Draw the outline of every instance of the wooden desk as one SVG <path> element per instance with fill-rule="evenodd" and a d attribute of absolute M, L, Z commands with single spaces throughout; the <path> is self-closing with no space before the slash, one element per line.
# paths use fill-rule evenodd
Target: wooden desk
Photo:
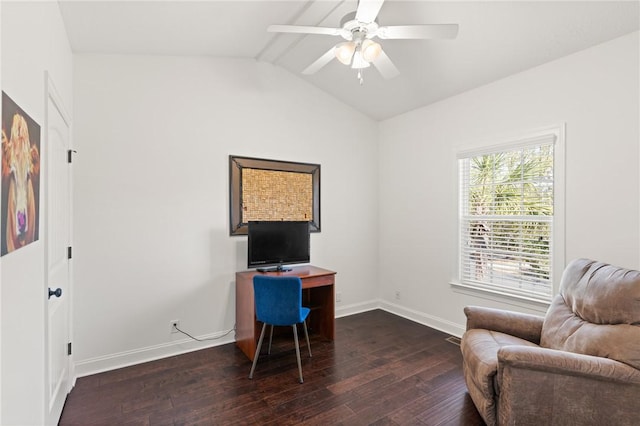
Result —
<path fill-rule="evenodd" d="M 271 276 L 297 276 L 301 278 L 303 291 L 303 306 L 311 308 L 311 312 L 307 320 L 307 325 L 310 333 L 318 333 L 328 339 L 335 340 L 335 272 L 308 265 L 306 266 L 294 267 L 292 271 L 284 272 L 273 272 L 263 273 L 253 270 L 236 273 L 236 344 L 247 356 L 251 360 L 253 360 L 262 325 L 257 322 L 255 315 L 255 307 L 253 285 L 253 277 L 257 274 L 263 274 Z"/>

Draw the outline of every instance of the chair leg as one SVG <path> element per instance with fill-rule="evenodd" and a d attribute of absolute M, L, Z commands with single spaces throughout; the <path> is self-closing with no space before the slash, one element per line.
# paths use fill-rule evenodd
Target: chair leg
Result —
<path fill-rule="evenodd" d="M 261 333 L 259 339 L 258 345 L 255 353 L 253 362 L 249 377 L 249 380 L 253 378 L 254 371 L 259 357 L 267 324 L 263 322 L 263 325 Z"/>
<path fill-rule="evenodd" d="M 298 367 L 300 379 L 300 383 L 303 383 L 303 378 L 302 371 L 300 354 L 298 338 L 297 332 L 297 328 L 296 324 L 293 324 L 293 328 L 295 345 L 297 360 Z"/>
<path fill-rule="evenodd" d="M 269 344 L 268 351 L 269 356 L 271 352 L 272 343 L 273 331 L 274 327 L 275 326 L 271 325 L 270 332 Z"/>
<path fill-rule="evenodd" d="M 306 324 L 306 320 L 304 321 L 303 322 L 304 330 L 307 343 L 309 353 L 309 357 L 312 357 L 310 346 L 310 343 L 307 328 Z"/>

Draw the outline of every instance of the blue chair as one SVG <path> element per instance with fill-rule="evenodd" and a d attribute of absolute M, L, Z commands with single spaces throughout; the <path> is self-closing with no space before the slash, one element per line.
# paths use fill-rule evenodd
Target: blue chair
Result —
<path fill-rule="evenodd" d="M 303 383 L 303 379 L 297 330 L 297 324 L 301 322 L 304 326 L 304 330 L 310 357 L 311 351 L 306 322 L 310 309 L 302 306 L 302 283 L 300 278 L 296 276 L 277 276 L 255 275 L 253 280 L 256 314 L 257 320 L 263 322 L 262 330 L 260 335 L 249 378 L 252 379 L 261 349 L 267 325 L 271 325 L 268 354 L 270 355 L 273 332 L 273 326 L 292 326 L 293 329 L 300 383 Z"/>

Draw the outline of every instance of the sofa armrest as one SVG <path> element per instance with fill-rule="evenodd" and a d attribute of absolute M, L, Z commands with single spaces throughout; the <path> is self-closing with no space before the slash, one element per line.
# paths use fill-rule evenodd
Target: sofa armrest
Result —
<path fill-rule="evenodd" d="M 498 390 L 497 412 L 498 424 L 570 424 L 593 425 L 607 424 L 624 425 L 637 425 L 637 420 L 640 416 L 640 404 L 636 404 L 640 392 L 640 371 L 628 365 L 615 360 L 543 348 L 519 346 L 505 346 L 498 351 L 498 371 L 496 383 Z"/>
<path fill-rule="evenodd" d="M 556 374 L 568 376 L 581 377 L 604 381 L 634 384 L 640 386 L 640 371 L 628 365 L 612 359 L 544 348 L 523 346 L 505 346 L 498 350 L 498 360 L 499 370 L 507 366 L 540 371 L 546 374 Z"/>
<path fill-rule="evenodd" d="M 485 329 L 500 332 L 518 337 L 529 341 L 536 344 L 539 344 L 544 317 L 511 311 L 483 307 L 475 306 L 468 306 L 464 308 L 464 312 L 467 318 L 466 329 Z"/>

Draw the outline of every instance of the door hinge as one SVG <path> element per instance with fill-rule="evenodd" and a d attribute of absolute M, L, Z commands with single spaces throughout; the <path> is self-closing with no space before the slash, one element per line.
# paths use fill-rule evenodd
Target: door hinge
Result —
<path fill-rule="evenodd" d="M 69 149 L 68 152 L 68 159 L 67 157 L 68 163 L 72 163 L 72 159 L 73 153 L 78 153 L 76 152 L 78 151 Z"/>
<path fill-rule="evenodd" d="M 67 251 L 68 259 L 72 259 L 72 247 L 70 246 L 68 246 Z"/>
<path fill-rule="evenodd" d="M 71 355 L 72 353 L 72 343 L 70 342 L 68 342 L 67 349 L 67 355 Z"/>

